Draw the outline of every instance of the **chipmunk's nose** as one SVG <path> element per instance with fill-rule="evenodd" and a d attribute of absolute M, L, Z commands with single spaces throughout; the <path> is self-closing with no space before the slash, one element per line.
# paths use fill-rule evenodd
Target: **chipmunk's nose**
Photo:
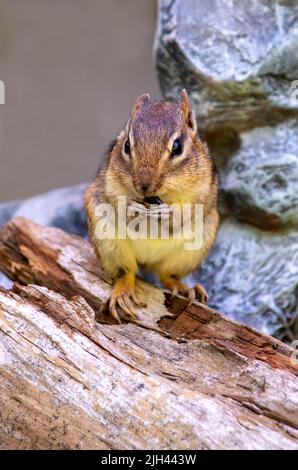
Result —
<path fill-rule="evenodd" d="M 144 196 L 148 196 L 152 189 L 153 189 L 152 186 L 154 186 L 154 171 L 152 168 L 148 168 L 148 166 L 144 166 L 140 168 L 139 168 L 135 175 L 134 182 L 134 184 L 138 192 L 142 193 Z"/>
<path fill-rule="evenodd" d="M 148 183 L 142 183 L 141 186 L 141 190 L 144 192 L 142 193 L 146 193 L 148 191 L 150 184 Z"/>

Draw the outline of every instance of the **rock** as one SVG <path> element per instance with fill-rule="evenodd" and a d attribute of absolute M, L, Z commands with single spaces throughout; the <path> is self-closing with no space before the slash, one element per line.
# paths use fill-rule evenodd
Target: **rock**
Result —
<path fill-rule="evenodd" d="M 10 219 L 21 203 L 22 202 L 15 202 L 0 203 L 0 226 L 7 222 Z"/>
<path fill-rule="evenodd" d="M 5 289 L 10 289 L 12 287 L 13 283 L 5 274 L 0 271 L 0 286 L 7 288 Z"/>
<path fill-rule="evenodd" d="M 298 230 L 293 231 L 289 230 L 279 233 L 267 233 L 259 229 L 228 219 L 221 226 L 214 247 L 200 270 L 189 278 L 189 283 L 200 281 L 206 286 L 209 294 L 211 306 L 227 314 L 236 320 L 250 325 L 259 330 L 265 332 L 289 342 L 294 340 L 298 332 Z"/>
<path fill-rule="evenodd" d="M 298 56 L 296 52 L 298 48 L 298 4 L 296 0 L 255 0 L 248 2 L 241 2 L 234 0 L 202 0 L 198 2 L 194 0 L 159 0 L 159 21 L 155 51 L 158 72 L 162 90 L 166 97 L 176 99 L 181 88 L 186 87 L 189 91 L 202 128 L 210 132 L 225 127 L 240 131 L 279 122 L 292 115 L 297 115 L 298 101 L 292 100 L 289 91 L 293 80 L 298 80 Z"/>
<path fill-rule="evenodd" d="M 52 190 L 43 194 L 32 197 L 19 202 L 8 203 L 0 204 L 0 226 L 10 219 L 17 216 L 21 216 L 29 218 L 37 223 L 46 226 L 52 226 L 61 228 L 68 232 L 85 237 L 87 233 L 87 226 L 83 200 L 83 194 L 87 184 L 79 184 L 81 185 Z"/>
<path fill-rule="evenodd" d="M 287 225 L 292 225 L 298 227 L 298 193 L 297 189 L 298 181 L 298 120 L 281 124 L 275 128 L 266 127 L 246 132 L 241 134 L 241 147 L 229 160 L 221 178 L 222 187 L 229 207 L 234 216 L 241 220 L 266 229 L 272 229 Z"/>
<path fill-rule="evenodd" d="M 198 280 L 207 285 L 212 306 L 240 320 L 290 342 L 297 335 L 298 289 L 298 195 L 297 191 L 298 171 L 298 6 L 297 0 L 253 0 L 249 2 L 205 0 L 198 2 L 194 0 L 159 0 L 159 19 L 155 45 L 156 64 L 163 93 L 166 98 L 177 100 L 181 89 L 185 87 L 188 91 L 198 118 L 198 125 L 216 159 L 221 176 L 220 207 L 223 219 L 215 246 L 201 269 L 191 277 L 189 281 Z"/>
<path fill-rule="evenodd" d="M 87 226 L 83 200 L 83 194 L 86 184 L 81 184 L 77 186 L 55 189 L 48 192 L 25 200 L 0 204 L 0 226 L 12 218 L 18 216 L 26 217 L 45 226 L 52 226 L 60 228 L 70 233 L 86 237 L 87 235 Z M 12 284 L 11 280 L 0 271 L 0 285 L 10 289 Z"/>

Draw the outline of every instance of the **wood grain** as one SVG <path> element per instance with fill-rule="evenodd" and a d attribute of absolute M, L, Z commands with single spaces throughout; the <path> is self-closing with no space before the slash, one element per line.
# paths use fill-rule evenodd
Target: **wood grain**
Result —
<path fill-rule="evenodd" d="M 293 350 L 279 341 L 237 323 L 207 307 L 195 304 L 188 306 L 184 298 L 171 298 L 169 294 L 142 281 L 138 282 L 139 294 L 149 307 L 138 311 L 139 319 L 137 324 L 114 325 L 109 317 L 99 311 L 111 292 L 111 284 L 100 267 L 89 242 L 54 228 L 44 228 L 26 219 L 16 218 L 4 226 L 0 238 L 0 269 L 16 281 L 13 290 L 0 289 L 0 392 L 2 405 L 0 409 L 0 449 L 294 449 L 298 448 L 298 399 L 297 368 L 291 359 Z"/>

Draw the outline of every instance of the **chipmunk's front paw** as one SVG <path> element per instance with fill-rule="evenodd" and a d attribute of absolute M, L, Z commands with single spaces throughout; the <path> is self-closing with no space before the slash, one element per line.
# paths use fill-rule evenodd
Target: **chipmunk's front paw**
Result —
<path fill-rule="evenodd" d="M 117 295 L 112 294 L 108 302 L 107 308 L 112 317 L 117 321 L 117 323 L 121 324 L 121 319 L 132 321 L 137 321 L 137 315 L 134 307 L 145 306 L 137 298 L 133 292 L 123 292 Z"/>
<path fill-rule="evenodd" d="M 135 293 L 134 280 L 134 276 L 129 273 L 124 276 L 118 279 L 115 284 L 110 298 L 107 303 L 106 308 L 108 312 L 117 322 L 117 323 L 121 324 L 121 319 L 129 321 L 137 321 L 137 315 L 134 307 L 146 307 L 146 304 L 142 303 L 137 297 Z"/>
<path fill-rule="evenodd" d="M 208 300 L 208 294 L 205 289 L 202 285 L 198 283 L 194 287 L 190 288 L 188 287 L 178 279 L 172 276 L 160 279 L 168 289 L 172 291 L 173 298 L 179 294 L 189 299 L 189 304 L 191 304 L 194 300 L 198 300 L 202 303 L 207 304 Z"/>

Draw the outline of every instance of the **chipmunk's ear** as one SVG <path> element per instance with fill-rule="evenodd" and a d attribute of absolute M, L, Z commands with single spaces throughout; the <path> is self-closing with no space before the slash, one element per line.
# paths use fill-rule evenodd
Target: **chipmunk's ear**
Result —
<path fill-rule="evenodd" d="M 136 100 L 132 110 L 132 116 L 134 116 L 139 113 L 147 107 L 150 103 L 150 95 L 148 94 L 144 94 L 140 96 L 136 99 Z"/>
<path fill-rule="evenodd" d="M 193 134 L 196 134 L 197 130 L 197 125 L 194 111 L 192 110 L 188 95 L 188 94 L 185 88 L 181 91 L 180 100 L 180 104 L 179 102 L 181 112 L 183 116 L 186 121 L 188 126 Z"/>

